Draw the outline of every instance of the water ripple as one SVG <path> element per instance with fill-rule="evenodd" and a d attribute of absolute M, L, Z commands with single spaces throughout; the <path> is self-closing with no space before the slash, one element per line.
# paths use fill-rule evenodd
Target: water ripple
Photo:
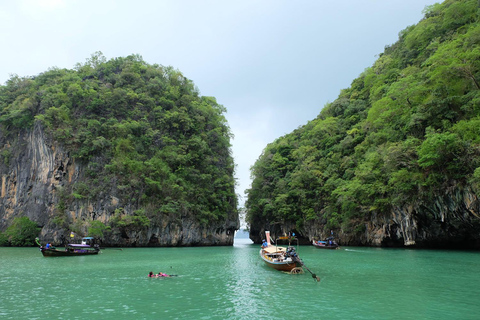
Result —
<path fill-rule="evenodd" d="M 149 248 L 127 249 L 123 251 L 105 250 L 102 255 L 87 257 L 43 258 L 36 248 L 0 248 L 1 261 L 0 266 L 0 318 L 5 319 L 112 319 L 123 318 L 146 319 L 282 319 L 293 316 L 297 319 L 316 319 L 320 317 L 331 319 L 398 319 L 421 318 L 450 319 L 480 319 L 480 308 L 476 300 L 480 293 L 480 281 L 478 277 L 479 254 L 442 251 L 352 248 L 348 250 L 323 251 L 307 246 L 299 248 L 299 253 L 308 267 L 323 279 L 320 283 L 313 281 L 309 273 L 302 275 L 288 275 L 269 268 L 258 258 L 258 247 L 252 244 L 230 247 L 206 248 Z M 146 277 L 149 271 L 171 273 L 178 277 L 152 279 Z"/>

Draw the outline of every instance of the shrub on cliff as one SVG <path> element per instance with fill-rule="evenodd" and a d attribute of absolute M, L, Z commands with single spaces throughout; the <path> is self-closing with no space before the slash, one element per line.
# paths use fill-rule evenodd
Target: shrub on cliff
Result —
<path fill-rule="evenodd" d="M 92 237 L 103 240 L 105 231 L 109 231 L 111 228 L 100 221 L 96 220 L 89 222 L 89 225 L 87 235 L 90 237 Z"/>
<path fill-rule="evenodd" d="M 0 232 L 0 246 L 4 246 L 8 245 L 8 239 L 6 235 L 4 233 Z"/>
<path fill-rule="evenodd" d="M 15 217 L 13 222 L 1 236 L 0 234 L 0 245 L 25 246 L 31 246 L 35 245 L 35 238 L 38 236 L 40 229 L 35 222 L 31 221 L 28 217 Z"/>

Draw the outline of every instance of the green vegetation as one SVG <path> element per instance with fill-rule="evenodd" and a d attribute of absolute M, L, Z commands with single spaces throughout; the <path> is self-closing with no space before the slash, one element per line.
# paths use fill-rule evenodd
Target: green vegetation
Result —
<path fill-rule="evenodd" d="M 38 227 L 35 222 L 31 221 L 28 217 L 16 217 L 11 225 L 7 229 L 4 233 L 0 233 L 0 245 L 23 246 L 31 246 L 35 245 L 35 239 L 38 235 L 41 228 Z"/>
<path fill-rule="evenodd" d="M 246 204 L 248 221 L 251 226 L 296 225 L 298 232 L 303 233 L 306 225 L 313 220 L 321 221 L 326 229 L 341 229 L 353 233 L 365 231 L 357 223 L 370 220 L 375 215 L 390 213 L 395 206 L 407 206 L 422 202 L 431 203 L 435 195 L 442 195 L 453 189 L 478 188 L 480 165 L 480 38 L 479 8 L 477 0 L 448 0 L 426 8 L 424 19 L 400 32 L 398 42 L 386 48 L 375 63 L 352 82 L 351 87 L 342 91 L 336 101 L 325 106 L 317 118 L 300 128 L 268 145 L 252 168 L 253 181 Z"/>
<path fill-rule="evenodd" d="M 93 237 L 97 239 L 103 239 L 104 237 L 104 233 L 105 231 L 109 231 L 111 228 L 100 221 L 96 220 L 90 222 L 87 234 L 87 236 Z"/>
<path fill-rule="evenodd" d="M 20 132 L 32 129 L 34 125 L 41 125 L 47 134 L 66 149 L 76 162 L 84 165 L 86 175 L 85 180 L 63 185 L 54 223 L 66 227 L 68 223 L 65 212 L 74 201 L 87 200 L 91 202 L 112 193 L 121 200 L 123 204 L 140 211 L 130 218 L 125 218 L 118 223 L 146 226 L 151 220 L 167 214 L 187 215 L 195 217 L 202 223 L 225 220 L 229 213 L 236 212 L 237 199 L 234 190 L 234 165 L 230 149 L 231 133 L 224 115 L 226 109 L 217 103 L 214 97 L 200 96 L 198 90 L 190 80 L 171 67 L 146 64 L 138 54 L 107 61 L 99 51 L 83 64 L 77 64 L 74 70 L 53 68 L 34 77 L 24 78 L 13 76 L 0 89 L 0 129 L 4 137 L 14 141 Z M 15 143 L 0 152 L 0 165 L 5 165 L 12 161 Z"/>
<path fill-rule="evenodd" d="M 135 211 L 133 215 L 127 215 L 120 209 L 116 209 L 115 215 L 112 219 L 112 225 L 119 228 L 140 229 L 149 226 L 150 222 L 148 218 L 145 214 L 144 210 L 139 210 Z"/>

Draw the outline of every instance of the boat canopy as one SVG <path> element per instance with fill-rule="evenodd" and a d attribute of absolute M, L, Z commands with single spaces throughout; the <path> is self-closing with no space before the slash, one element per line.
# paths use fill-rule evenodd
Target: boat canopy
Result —
<path fill-rule="evenodd" d="M 265 248 L 264 249 L 265 252 L 271 254 L 271 253 L 280 252 L 286 252 L 286 248 L 284 247 L 280 247 L 272 245 L 269 246 Z"/>

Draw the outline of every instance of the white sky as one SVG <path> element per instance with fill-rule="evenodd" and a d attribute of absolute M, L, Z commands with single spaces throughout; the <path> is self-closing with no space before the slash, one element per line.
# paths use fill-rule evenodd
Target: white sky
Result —
<path fill-rule="evenodd" d="M 397 41 L 399 31 L 421 20 L 424 7 L 440 1 L 432 0 L 181 0 L 19 0 L 0 2 L 0 84 L 4 84 L 11 74 L 22 76 L 33 76 L 53 67 L 72 69 L 77 62 L 85 62 L 95 51 L 101 51 L 107 59 L 139 53 L 147 63 L 174 67 L 195 83 L 202 95 L 213 96 L 228 109 L 226 116 L 235 139 L 232 141 L 241 206 L 244 201 L 244 190 L 250 187 L 250 169 L 267 144 L 314 119 L 326 103 L 334 101 L 342 89 L 349 87 L 352 81 L 374 62 L 385 47 Z"/>

